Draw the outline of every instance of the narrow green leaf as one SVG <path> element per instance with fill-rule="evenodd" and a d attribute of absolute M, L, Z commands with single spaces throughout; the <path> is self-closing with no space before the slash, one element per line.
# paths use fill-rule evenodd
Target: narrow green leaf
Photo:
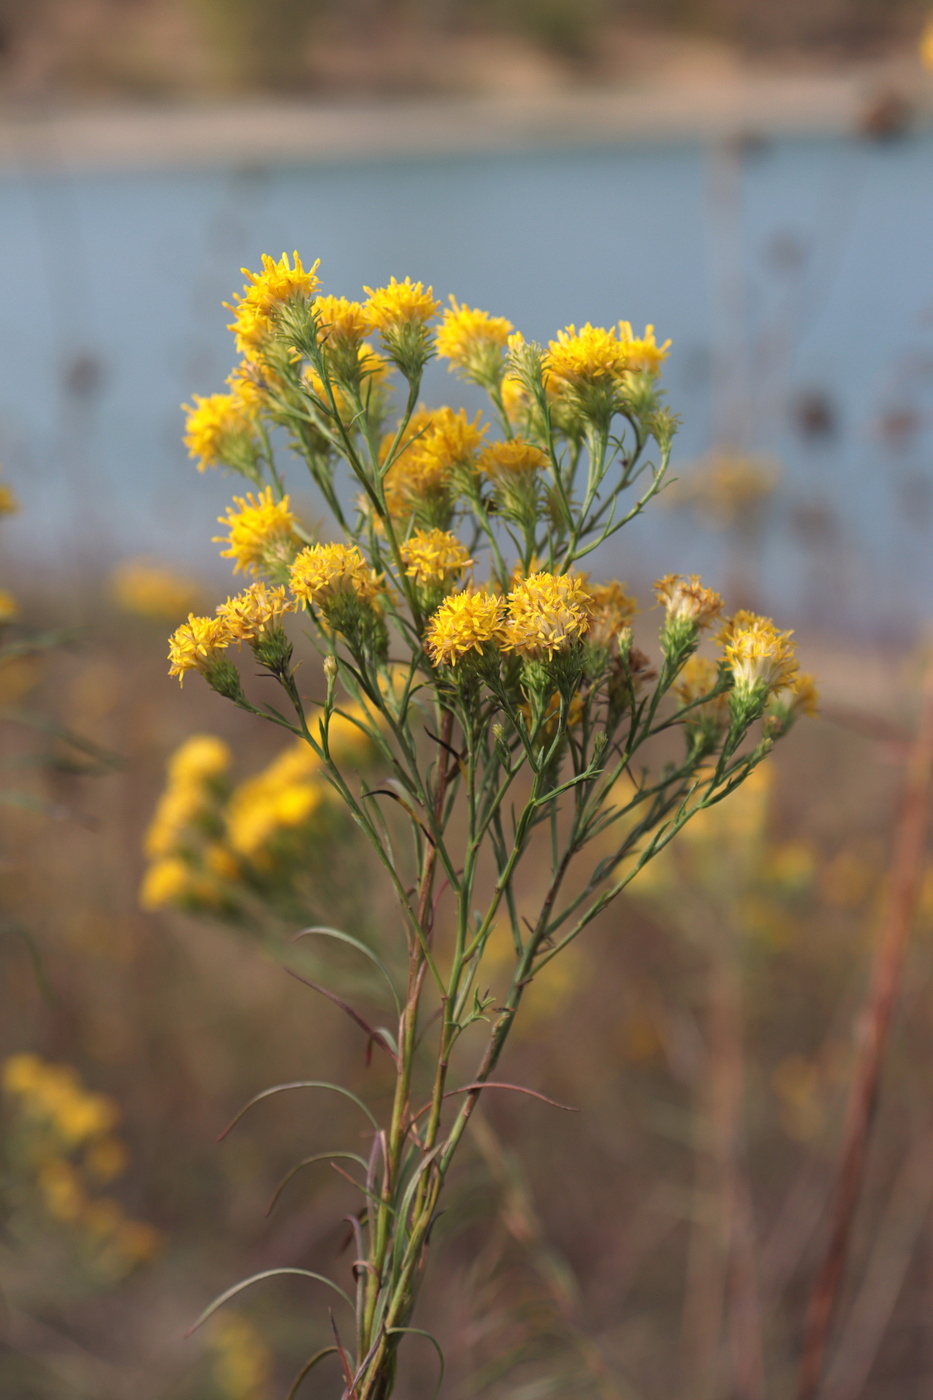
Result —
<path fill-rule="evenodd" d="M 317 934 L 343 942 L 355 948 L 370 960 L 382 974 L 391 992 L 397 1011 L 401 1013 L 400 1000 L 390 973 L 386 965 L 373 950 L 360 940 L 345 932 L 326 926 L 309 926 L 293 936 L 293 941 L 309 935 Z"/>
<path fill-rule="evenodd" d="M 421 1336 L 429 1340 L 434 1347 L 439 1359 L 440 1371 L 438 1381 L 432 1399 L 435 1400 L 439 1393 L 443 1382 L 445 1371 L 445 1361 L 443 1351 L 435 1337 L 430 1332 L 417 1328 L 409 1327 L 387 1328 L 385 1334 L 408 1334 Z"/>
<path fill-rule="evenodd" d="M 184 1335 L 188 1338 L 223 1305 L 251 1285 L 269 1278 L 286 1275 L 306 1277 L 321 1282 L 338 1294 L 352 1309 L 353 1305 L 347 1294 L 336 1284 L 325 1276 L 302 1268 L 289 1266 L 263 1271 L 237 1283 L 216 1298 L 202 1313 L 197 1320 Z"/>
<path fill-rule="evenodd" d="M 218 1137 L 218 1141 L 222 1141 L 242 1118 L 249 1109 L 263 1100 L 283 1091 L 304 1088 L 316 1088 L 329 1090 L 347 1098 L 358 1106 L 378 1133 L 379 1125 L 373 1114 L 362 1100 L 344 1087 L 325 1081 L 294 1081 L 270 1087 L 260 1092 L 244 1105 Z"/>

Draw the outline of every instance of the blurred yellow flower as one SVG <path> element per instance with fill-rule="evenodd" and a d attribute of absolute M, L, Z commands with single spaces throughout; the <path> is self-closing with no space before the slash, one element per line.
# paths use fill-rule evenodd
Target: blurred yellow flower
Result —
<path fill-rule="evenodd" d="M 19 615 L 19 606 L 13 594 L 4 589 L 0 589 L 0 626 L 12 620 Z"/>
<path fill-rule="evenodd" d="M 110 585 L 112 596 L 119 607 L 125 611 L 158 621 L 170 621 L 193 610 L 202 591 L 196 581 L 167 567 L 154 564 L 144 559 L 129 559 L 118 565 L 111 575 Z"/>
<path fill-rule="evenodd" d="M 406 574 L 422 586 L 442 585 L 455 579 L 473 563 L 461 541 L 451 532 L 438 529 L 425 530 L 417 528 L 410 538 L 402 544 L 400 551 Z"/>
<path fill-rule="evenodd" d="M 252 420 L 241 396 L 217 393 L 207 397 L 193 395 L 194 406 L 182 405 L 187 415 L 184 443 L 191 457 L 197 458 L 199 472 L 222 463 L 230 464 L 252 442 L 253 432 Z"/>
<path fill-rule="evenodd" d="M 295 519 L 287 494 L 277 501 L 268 485 L 255 496 L 249 492 L 246 497 L 234 497 L 234 504 L 228 507 L 226 516 L 218 517 L 218 523 L 229 528 L 229 536 L 214 538 L 214 542 L 228 543 L 228 548 L 221 551 L 221 556 L 234 559 L 234 573 L 242 571 L 256 574 L 265 569 L 274 571 L 290 564 L 295 555 L 299 541 L 294 529 Z"/>

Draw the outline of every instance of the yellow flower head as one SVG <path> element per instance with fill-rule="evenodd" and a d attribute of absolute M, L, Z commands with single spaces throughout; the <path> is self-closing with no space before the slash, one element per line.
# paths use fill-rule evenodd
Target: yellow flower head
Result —
<path fill-rule="evenodd" d="M 329 348 L 336 342 L 350 343 L 358 347 L 372 328 L 372 323 L 361 303 L 332 295 L 320 295 L 312 302 L 312 311 L 318 319 L 320 340 Z"/>
<path fill-rule="evenodd" d="M 730 638 L 725 647 L 725 658 L 733 674 L 735 695 L 743 700 L 757 696 L 776 693 L 795 685 L 798 667 L 794 647 L 790 640 L 792 633 L 779 631 L 771 619 L 745 614 L 740 626 L 733 627 Z"/>
<path fill-rule="evenodd" d="M 238 641 L 255 642 L 272 631 L 281 627 L 284 614 L 296 610 L 296 602 L 289 597 L 284 586 L 273 587 L 260 580 L 217 607 L 217 613 L 226 623 L 231 636 Z"/>
<path fill-rule="evenodd" d="M 111 577 L 111 591 L 118 606 L 124 611 L 154 620 L 167 621 L 191 610 L 201 590 L 196 582 L 165 567 L 158 566 L 141 559 L 125 561 L 116 568 Z"/>
<path fill-rule="evenodd" d="M 226 517 L 218 517 L 218 523 L 229 527 L 229 537 L 214 537 L 214 542 L 227 542 L 229 547 L 220 554 L 235 560 L 234 573 L 241 570 L 256 573 L 264 568 L 278 570 L 292 561 L 298 546 L 298 539 L 294 529 L 295 517 L 291 511 L 289 498 L 286 494 L 279 502 L 274 499 L 271 487 L 265 487 L 255 498 L 250 492 L 245 498 L 234 497 L 235 505 L 228 508 Z"/>
<path fill-rule="evenodd" d="M 508 618 L 505 631 L 505 647 L 528 659 L 552 658 L 557 653 L 565 652 L 589 629 L 591 617 L 591 600 L 579 576 L 541 572 L 529 576 L 518 584 L 508 596 Z"/>
<path fill-rule="evenodd" d="M 548 467 L 548 458 L 542 450 L 518 438 L 508 441 L 494 442 L 485 447 L 479 455 L 477 465 L 480 471 L 495 483 L 506 483 L 533 476 Z"/>
<path fill-rule="evenodd" d="M 0 484 L 0 516 L 15 514 L 19 508 L 18 503 L 12 490 L 6 484 Z"/>
<path fill-rule="evenodd" d="M 655 585 L 655 591 L 658 602 L 665 605 L 669 622 L 688 623 L 693 627 L 703 629 L 708 627 L 719 617 L 724 602 L 718 593 L 703 586 L 698 575 L 692 575 L 688 578 L 672 574 L 662 577 Z"/>
<path fill-rule="evenodd" d="M 818 713 L 819 693 L 814 677 L 809 674 L 797 674 L 794 684 L 793 703 L 796 713 L 812 716 Z"/>
<path fill-rule="evenodd" d="M 510 422 L 515 422 L 526 412 L 529 404 L 529 397 L 527 389 L 515 375 L 507 374 L 503 377 L 500 387 L 503 408 Z"/>
<path fill-rule="evenodd" d="M 220 657 L 223 651 L 233 640 L 225 620 L 219 617 L 200 617 L 190 614 L 187 623 L 181 625 L 171 637 L 169 655 L 171 676 L 177 675 L 182 685 L 185 672 L 195 670 L 205 674 Z"/>
<path fill-rule="evenodd" d="M 406 445 L 386 473 L 384 487 L 387 508 L 393 517 L 402 518 L 415 512 L 444 513 L 449 505 L 453 474 L 459 470 L 471 470 L 486 427 L 479 427 L 479 413 L 471 424 L 463 409 L 456 413 L 448 407 L 429 412 L 422 410 L 412 415 L 408 425 Z M 383 454 L 387 453 L 393 439 L 388 435 L 381 446 Z"/>
<path fill-rule="evenodd" d="M 545 371 L 572 386 L 604 387 L 618 381 L 629 366 L 628 349 L 618 338 L 615 328 L 603 329 L 587 324 L 578 332 L 573 324 L 558 333 L 557 340 L 550 341 L 544 363 Z"/>
<path fill-rule="evenodd" d="M 375 289 L 364 287 L 369 297 L 364 310 L 370 323 L 384 335 L 392 335 L 407 327 L 423 327 L 435 314 L 441 304 L 433 299 L 433 290 L 430 286 L 425 290 L 421 282 L 412 283 L 408 276 L 400 284 L 393 276 L 386 287 Z"/>
<path fill-rule="evenodd" d="M 668 338 L 660 347 L 656 343 L 653 325 L 647 325 L 642 337 L 635 337 L 631 324 L 626 321 L 619 321 L 619 338 L 627 359 L 627 368 L 632 371 L 646 371 L 653 374 L 658 372 L 668 354 L 671 342 Z"/>
<path fill-rule="evenodd" d="M 199 785 L 214 781 L 226 774 L 232 764 L 232 754 L 228 745 L 218 737 L 207 734 L 196 734 L 181 744 L 171 756 L 167 766 L 169 784 L 174 785 Z"/>
<path fill-rule="evenodd" d="M 316 545 L 303 549 L 290 567 L 290 589 L 298 600 L 325 607 L 341 598 L 352 598 L 362 604 L 371 604 L 382 589 L 382 580 L 365 558 L 358 546 L 334 543 Z"/>
<path fill-rule="evenodd" d="M 481 655 L 490 647 L 500 648 L 504 639 L 503 625 L 505 613 L 505 603 L 503 599 L 487 592 L 467 590 L 448 597 L 430 620 L 426 638 L 426 649 L 435 665 L 443 664 L 454 665 L 472 650 Z"/>
<path fill-rule="evenodd" d="M 462 543 L 454 533 L 434 528 L 429 530 L 416 529 L 411 537 L 402 544 L 400 551 L 407 576 L 412 577 L 419 586 L 429 587 L 454 581 L 461 573 L 473 563 Z"/>
<path fill-rule="evenodd" d="M 214 394 L 208 397 L 194 396 L 194 406 L 182 405 L 187 414 L 184 442 L 191 457 L 199 459 L 198 470 L 203 471 L 220 463 L 235 464 L 239 456 L 249 449 L 253 441 L 253 433 L 251 416 L 241 398 L 232 394 Z"/>
<path fill-rule="evenodd" d="M 176 905 L 182 902 L 191 889 L 193 872 L 190 866 L 180 857 L 171 856 L 157 860 L 148 867 L 144 875 L 139 896 L 141 908 L 150 912 L 163 907 Z"/>
<path fill-rule="evenodd" d="M 452 361 L 448 369 L 459 371 L 464 377 L 480 380 L 495 380 L 500 377 L 504 350 L 513 327 L 507 319 L 461 305 L 451 296 L 451 307 L 445 310 L 435 341 L 438 354 Z"/>
<path fill-rule="evenodd" d="M 253 419 L 269 406 L 269 395 L 281 382 L 279 376 L 266 364 L 259 359 L 242 359 L 226 380 L 236 404 L 247 417 Z"/>
<path fill-rule="evenodd" d="M 296 251 L 292 267 L 286 253 L 277 261 L 267 254 L 262 255 L 263 270 L 257 274 L 246 268 L 240 269 L 248 280 L 243 294 L 232 308 L 235 320 L 228 328 L 235 332 L 237 351 L 248 356 L 264 345 L 274 328 L 276 312 L 291 301 L 308 301 L 320 284 L 316 275 L 319 260 L 306 272 Z"/>
<path fill-rule="evenodd" d="M 591 624 L 587 636 L 587 641 L 599 646 L 608 646 L 623 630 L 638 610 L 637 602 L 627 591 L 624 584 L 615 579 L 603 584 L 585 584 L 590 598 Z"/>

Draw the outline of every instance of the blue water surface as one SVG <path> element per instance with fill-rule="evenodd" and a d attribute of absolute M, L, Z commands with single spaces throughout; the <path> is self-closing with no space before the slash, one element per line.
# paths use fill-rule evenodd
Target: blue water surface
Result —
<path fill-rule="evenodd" d="M 244 168 L 107 173 L 22 171 L 0 177 L 0 255 L 5 273 L 0 344 L 0 455 L 26 509 L 6 533 L 18 553 L 71 570 L 143 553 L 206 570 L 213 566 L 215 518 L 238 485 L 216 472 L 199 477 L 181 445 L 183 399 L 222 388 L 235 356 L 222 305 L 242 284 L 239 268 L 288 248 L 320 260 L 324 289 L 348 295 L 406 273 L 509 319 L 530 338 L 547 339 L 568 322 L 653 324 L 674 343 L 665 376 L 672 407 L 683 416 L 674 465 L 682 473 L 718 439 L 779 458 L 783 476 L 761 536 L 751 546 L 762 602 L 784 618 L 871 636 L 907 635 L 933 612 L 933 134 L 922 133 L 882 145 L 843 137 L 793 138 L 718 145 L 686 140 L 583 149 Z M 736 568 L 734 543 L 683 509 L 657 508 L 621 533 L 602 565 L 638 580 L 669 569 L 698 571 L 721 587 Z M 426 398 L 468 402 L 464 388 L 439 365 L 428 371 Z"/>

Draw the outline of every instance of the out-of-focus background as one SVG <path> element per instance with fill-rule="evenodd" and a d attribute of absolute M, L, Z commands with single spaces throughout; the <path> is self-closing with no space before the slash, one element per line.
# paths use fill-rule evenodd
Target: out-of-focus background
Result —
<path fill-rule="evenodd" d="M 536 989 L 508 1076 L 582 1108 L 571 1121 L 539 1105 L 490 1105 L 438 1236 L 425 1320 L 445 1342 L 450 1396 L 779 1397 L 792 1394 L 807 1294 L 824 1240 L 823 1225 L 933 612 L 933 38 L 918 0 L 343 0 L 0 0 L 0 463 L 20 509 L 2 521 L 4 613 L 19 608 L 0 678 L 3 811 L 0 851 L 0 1047 L 5 1073 L 0 1394 L 13 1400 L 274 1400 L 327 1335 L 326 1313 L 302 1281 L 279 1281 L 243 1298 L 189 1342 L 181 1334 L 209 1298 L 243 1274 L 280 1265 L 341 1269 L 352 1189 L 325 1166 L 309 1167 L 265 1219 L 266 1202 L 291 1162 L 352 1138 L 355 1121 L 328 1105 L 266 1106 L 220 1147 L 214 1139 L 241 1102 L 269 1082 L 311 1076 L 347 1082 L 378 1100 L 386 1086 L 338 1012 L 283 975 L 280 949 L 302 910 L 375 928 L 384 910 L 360 904 L 358 854 L 345 831 L 269 915 L 231 920 L 139 901 L 144 839 L 172 751 L 199 731 L 227 742 L 239 785 L 274 761 L 281 746 L 193 680 L 182 694 L 165 673 L 165 636 L 190 607 L 210 610 L 230 579 L 209 539 L 237 481 L 195 471 L 182 446 L 182 400 L 220 390 L 234 360 L 223 307 L 262 253 L 297 248 L 338 295 L 409 274 L 546 340 L 568 322 L 652 324 L 672 344 L 663 379 L 680 415 L 672 490 L 598 562 L 643 592 L 657 573 L 696 570 L 728 596 L 794 627 L 824 694 L 822 717 L 800 726 L 758 782 L 693 837 Z M 933 865 L 921 898 L 825 1391 L 828 1400 L 919 1400 L 931 1391 Z M 424 397 L 474 405 L 471 395 L 435 365 Z M 433 1355 L 410 1359 L 403 1396 L 430 1394 Z M 291 472 L 306 519 L 323 511 Z M 303 1393 L 335 1394 L 323 1372 Z"/>

